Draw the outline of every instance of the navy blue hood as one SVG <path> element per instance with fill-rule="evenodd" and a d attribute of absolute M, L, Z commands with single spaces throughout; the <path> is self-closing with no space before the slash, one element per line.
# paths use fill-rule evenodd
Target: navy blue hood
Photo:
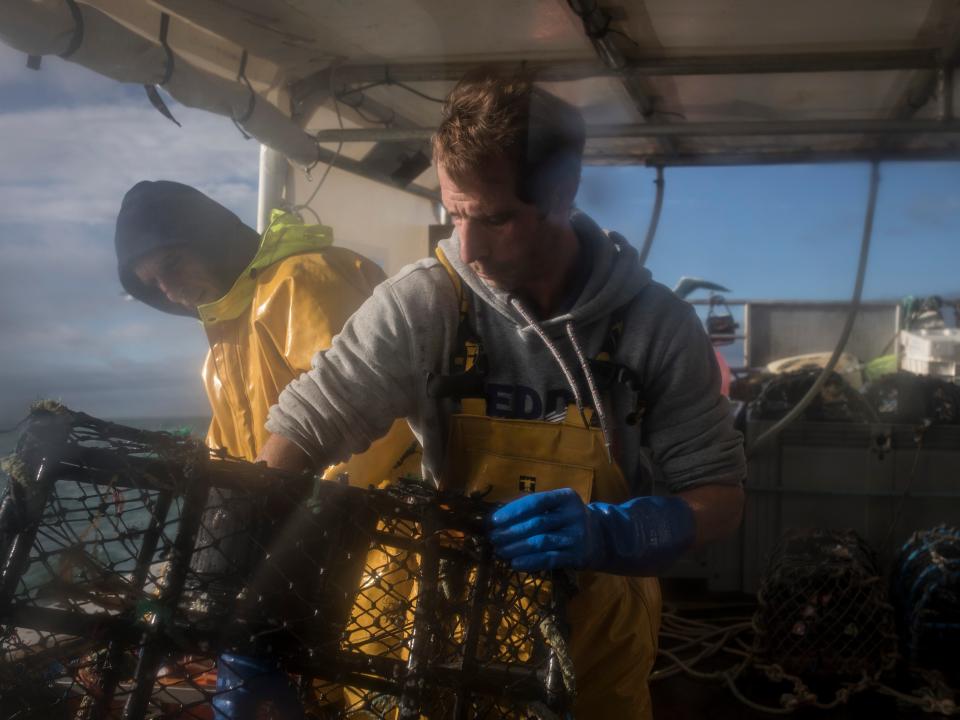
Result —
<path fill-rule="evenodd" d="M 172 181 L 161 180 L 137 182 L 124 196 L 116 223 L 115 242 L 119 279 L 124 289 L 133 297 L 157 309 L 173 314 L 197 317 L 197 313 L 168 300 L 158 288 L 145 286 L 133 272 L 134 264 L 143 256 L 159 248 L 183 245 L 199 255 L 226 288 L 230 288 L 255 255 L 260 241 L 259 235 L 229 210 L 193 187 Z"/>

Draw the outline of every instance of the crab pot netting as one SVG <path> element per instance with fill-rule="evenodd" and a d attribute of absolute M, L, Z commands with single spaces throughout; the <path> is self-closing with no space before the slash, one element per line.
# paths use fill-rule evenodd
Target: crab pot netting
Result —
<path fill-rule="evenodd" d="M 951 674 L 954 681 L 960 680 L 957 659 L 957 648 L 960 643 L 960 528 L 942 525 L 931 529 L 915 533 L 902 547 L 895 562 L 891 578 L 891 593 L 894 600 L 904 656 L 912 667 L 945 672 Z"/>
<path fill-rule="evenodd" d="M 837 422 L 875 422 L 874 410 L 863 396 L 846 382 L 838 373 L 832 372 L 818 394 L 807 407 L 802 417 L 808 421 Z M 778 375 L 765 383 L 759 395 L 750 405 L 751 418 L 759 420 L 779 420 L 794 408 L 814 384 L 821 373 L 820 368 L 799 370 Z"/>
<path fill-rule="evenodd" d="M 873 553 L 863 540 L 852 531 L 805 530 L 787 533 L 773 551 L 758 594 L 758 608 L 754 619 L 756 654 L 767 663 L 779 665 L 784 671 L 810 680 L 872 677 L 892 667 L 896 660 L 897 650 L 892 609 L 887 602 L 885 585 L 880 576 Z"/>
<path fill-rule="evenodd" d="M 225 652 L 270 659 L 282 669 L 308 716 L 498 718 L 563 713 L 573 681 L 564 641 L 563 582 L 547 574 L 519 574 L 494 559 L 483 537 L 483 523 L 492 506 L 479 499 L 438 493 L 409 480 L 367 490 L 344 483 L 321 481 L 211 455 L 204 446 L 186 437 L 132 429 L 55 407 L 35 412 L 5 470 L 12 476 L 0 512 L 0 702 L 3 718 L 210 717 L 218 657 Z"/>

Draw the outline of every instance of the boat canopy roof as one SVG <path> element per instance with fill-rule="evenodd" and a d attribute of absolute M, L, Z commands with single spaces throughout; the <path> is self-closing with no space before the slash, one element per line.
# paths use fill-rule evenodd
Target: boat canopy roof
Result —
<path fill-rule="evenodd" d="M 952 0 L 807 0 L 803 3 L 762 0 L 625 0 L 603 7 L 594 0 L 354 0 L 347 2 L 214 0 L 6 0 L 0 10 L 0 38 L 30 55 L 59 54 L 122 81 L 160 86 L 180 101 L 231 117 L 247 132 L 302 166 L 329 158 L 341 142 L 341 168 L 427 196 L 436 192 L 436 178 L 429 166 L 429 135 L 440 119 L 440 100 L 464 71 L 479 64 L 533 69 L 547 88 L 582 108 L 588 124 L 587 162 L 597 164 L 681 165 L 835 161 L 875 158 L 960 159 L 960 124 L 953 117 L 953 98 L 960 83 L 954 71 L 960 57 L 960 4 Z"/>

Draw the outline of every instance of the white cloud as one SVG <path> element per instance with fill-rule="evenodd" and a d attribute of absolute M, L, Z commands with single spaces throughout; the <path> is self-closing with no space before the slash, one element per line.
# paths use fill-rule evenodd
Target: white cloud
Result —
<path fill-rule="evenodd" d="M 0 335 L 0 423 L 23 416 L 29 402 L 41 396 L 60 397 L 80 409 L 109 417 L 202 414 L 207 406 L 198 375 L 207 343 L 200 325 L 186 318 L 167 316 L 137 302 L 125 302 L 116 274 L 112 227 L 124 192 L 142 179 L 171 179 L 194 185 L 237 212 L 248 223 L 255 221 L 258 144 L 244 140 L 226 118 L 171 105 L 183 128 L 178 128 L 160 115 L 147 102 L 110 81 L 55 59 L 39 73 L 20 74 L 23 57 L 0 47 L 0 143 Z M 77 93 L 63 89 L 73 81 Z"/>
<path fill-rule="evenodd" d="M 12 372 L 3 371 L 0 375 L 0 386 L 5 390 L 0 396 L 0 417 L 4 423 L 0 427 L 8 427 L 26 415 L 32 401 L 48 398 L 57 399 L 73 409 L 108 418 L 164 416 L 193 416 L 210 415 L 199 374 L 191 357 L 181 357 L 173 361 L 169 360 L 137 363 L 121 369 L 108 367 L 73 367 L 69 375 L 45 365 L 34 368 L 19 368 Z"/>
<path fill-rule="evenodd" d="M 162 118 L 152 107 L 97 105 L 67 110 L 52 108 L 0 114 L 0 149 L 5 161 L 0 167 L 0 222 L 36 222 L 38 210 L 50 221 L 89 223 L 113 222 L 124 192 L 141 179 L 171 178 L 197 186 L 226 203 L 255 207 L 258 145 L 239 136 L 226 119 L 197 111 L 182 111 L 184 126 L 182 130 Z"/>
<path fill-rule="evenodd" d="M 29 91 L 35 96 L 41 93 L 50 101 L 55 100 L 61 105 L 88 102 L 121 96 L 125 91 L 124 85 L 110 81 L 85 67 L 54 56 L 43 56 L 40 70 L 35 71 L 26 67 L 27 55 L 0 42 L 0 89 L 6 93 L 14 89 Z"/>
<path fill-rule="evenodd" d="M 0 87 L 23 81 L 23 77 L 31 71 L 25 67 L 27 57 L 21 53 L 1 43 L 0 44 Z"/>

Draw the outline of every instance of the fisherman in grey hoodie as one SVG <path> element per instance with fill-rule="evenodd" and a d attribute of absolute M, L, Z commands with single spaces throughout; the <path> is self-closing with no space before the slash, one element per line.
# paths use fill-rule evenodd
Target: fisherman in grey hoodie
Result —
<path fill-rule="evenodd" d="M 529 79 L 483 73 L 463 79 L 449 96 L 434 145 L 443 202 L 456 226 L 453 237 L 441 243 L 438 258 L 419 261 L 382 284 L 344 327 L 330 349 L 315 356 L 312 370 L 290 383 L 271 410 L 267 426 L 272 433 L 260 458 L 281 468 L 324 467 L 366 447 L 397 418 L 405 417 L 423 445 L 425 480 L 447 489 L 482 491 L 506 504 L 490 517 L 490 537 L 496 551 L 520 571 L 564 567 L 580 571 L 580 591 L 570 604 L 571 650 L 577 675 L 576 716 L 596 718 L 651 718 L 647 678 L 656 653 L 661 598 L 655 577 L 690 548 L 721 539 L 739 525 L 745 472 L 741 438 L 731 425 L 712 348 L 693 309 L 651 278 L 632 247 L 616 233 L 604 233 L 589 217 L 573 210 L 584 144 L 584 124 L 575 108 L 533 86 Z M 672 494 L 653 497 L 650 458 Z"/>

